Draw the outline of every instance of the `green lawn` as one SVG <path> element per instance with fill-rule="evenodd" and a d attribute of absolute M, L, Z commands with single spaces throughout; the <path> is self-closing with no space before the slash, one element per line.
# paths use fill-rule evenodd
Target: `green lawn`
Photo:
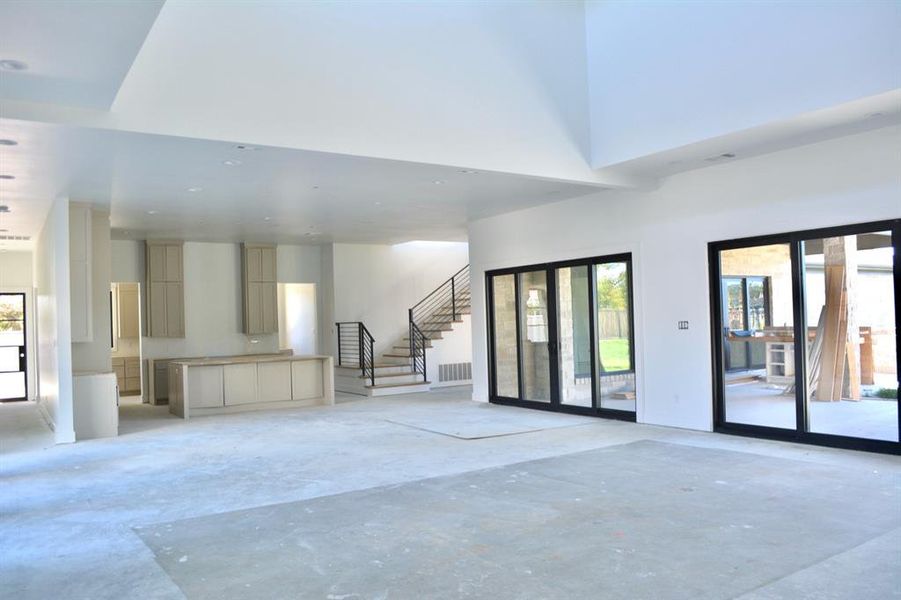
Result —
<path fill-rule="evenodd" d="M 599 344 L 601 361 L 606 371 L 617 371 L 630 370 L 629 340 L 625 338 L 616 338 L 612 339 L 601 340 Z"/>

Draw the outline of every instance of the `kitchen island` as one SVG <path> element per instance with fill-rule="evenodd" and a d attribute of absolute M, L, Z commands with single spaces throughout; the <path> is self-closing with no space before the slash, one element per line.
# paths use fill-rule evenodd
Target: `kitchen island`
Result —
<path fill-rule="evenodd" d="M 334 404 L 333 360 L 331 356 L 314 355 L 300 356 L 278 356 L 268 355 L 177 360 L 169 363 L 169 412 L 185 419 L 202 415 L 265 409 Z"/>

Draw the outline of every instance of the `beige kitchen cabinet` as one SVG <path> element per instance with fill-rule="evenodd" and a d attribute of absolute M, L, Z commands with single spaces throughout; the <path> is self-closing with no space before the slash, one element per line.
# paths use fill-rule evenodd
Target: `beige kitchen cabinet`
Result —
<path fill-rule="evenodd" d="M 258 402 L 266 402 L 288 401 L 292 399 L 292 385 L 291 362 L 283 361 L 281 362 L 262 362 L 258 364 Z"/>
<path fill-rule="evenodd" d="M 134 283 L 120 283 L 116 285 L 118 325 L 117 337 L 122 338 L 136 338 L 140 337 L 139 326 L 139 291 L 138 284 Z"/>
<path fill-rule="evenodd" d="M 320 365 L 313 361 L 299 361 L 291 363 L 292 391 L 292 400 L 303 400 L 321 397 L 325 392 L 324 373 Z"/>
<path fill-rule="evenodd" d="M 249 335 L 278 332 L 277 283 L 277 270 L 276 245 L 250 244 L 244 243 L 242 247 L 242 273 L 244 316 L 244 332 Z"/>
<path fill-rule="evenodd" d="M 74 202 L 69 209 L 69 248 L 71 331 L 71 342 L 93 342 L 93 300 L 92 289 L 93 285 L 92 268 L 92 212 L 90 206 Z"/>
<path fill-rule="evenodd" d="M 137 357 L 113 357 L 112 362 L 113 370 L 116 376 L 117 384 L 119 388 L 120 394 L 140 393 L 141 389 L 141 372 L 140 359 Z"/>
<path fill-rule="evenodd" d="M 198 367 L 190 369 L 188 376 L 188 387 L 192 405 L 199 408 L 223 407 L 223 366 L 207 366 L 205 367 Z"/>
<path fill-rule="evenodd" d="M 147 333 L 149 337 L 184 337 L 184 287 L 183 264 L 183 243 L 179 241 L 164 241 L 148 240 L 146 244 L 147 290 Z"/>
<path fill-rule="evenodd" d="M 223 382 L 224 386 L 224 406 L 230 406 L 254 403 L 258 401 L 257 394 L 257 363 L 245 363 L 243 364 L 228 364 L 224 366 Z"/>

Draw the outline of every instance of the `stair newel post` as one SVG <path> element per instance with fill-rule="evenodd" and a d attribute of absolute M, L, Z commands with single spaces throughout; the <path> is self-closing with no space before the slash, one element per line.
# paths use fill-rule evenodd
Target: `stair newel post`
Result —
<path fill-rule="evenodd" d="M 425 344 L 426 340 L 423 334 L 422 341 L 422 358 L 423 378 L 423 382 L 427 382 L 427 375 L 426 354 L 426 349 Z"/>
<path fill-rule="evenodd" d="M 415 347 L 415 343 L 413 327 L 414 318 L 413 315 L 413 308 L 408 309 L 409 350 L 410 355 L 413 366 L 415 372 L 415 356 L 414 351 Z"/>
<path fill-rule="evenodd" d="M 362 322 L 358 322 L 358 359 L 359 365 L 362 371 L 362 374 L 365 378 L 366 372 L 365 368 L 364 351 L 364 343 L 363 334 L 364 328 Z"/>
<path fill-rule="evenodd" d="M 452 312 L 452 321 L 456 321 L 457 316 L 456 315 L 456 305 L 455 282 L 455 277 L 452 277 L 450 281 L 451 285 Z"/>
<path fill-rule="evenodd" d="M 340 323 L 336 323 L 337 331 L 337 342 L 338 366 L 342 366 L 341 347 L 341 327 Z"/>
<path fill-rule="evenodd" d="M 372 362 L 370 374 L 371 383 L 374 388 L 375 384 L 375 368 L 374 345 L 374 339 L 370 334 L 369 341 L 370 351 L 370 355 L 372 358 Z"/>

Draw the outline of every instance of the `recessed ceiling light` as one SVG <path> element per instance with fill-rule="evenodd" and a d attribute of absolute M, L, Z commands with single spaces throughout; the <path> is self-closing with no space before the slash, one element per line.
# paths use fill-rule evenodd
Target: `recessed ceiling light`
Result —
<path fill-rule="evenodd" d="M 463 169 L 458 172 L 465 174 L 478 174 L 479 172 L 475 170 L 465 169 Z"/>
<path fill-rule="evenodd" d="M 147 213 L 149 215 L 154 215 L 158 214 L 159 211 L 155 210 L 148 210 Z"/>
<path fill-rule="evenodd" d="M 26 63 L 16 60 L 8 59 L 0 60 L 0 69 L 11 71 L 22 71 L 27 69 L 28 67 Z"/>
<path fill-rule="evenodd" d="M 14 146 L 18 144 L 18 142 L 14 140 L 10 139 L 0 139 L 0 145 L 5 146 Z"/>
<path fill-rule="evenodd" d="M 315 185 L 311 188 L 315 190 L 319 189 L 319 186 L 318 185 Z"/>
<path fill-rule="evenodd" d="M 223 160 L 223 164 L 227 166 L 237 166 L 242 164 L 241 160 L 233 159 Z"/>
<path fill-rule="evenodd" d="M 1 176 L 0 174 L 0 179 L 8 180 L 12 180 L 15 179 L 15 176 L 6 174 L 2 174 Z"/>
<path fill-rule="evenodd" d="M 236 149 L 242 151 L 253 151 L 257 150 L 257 148 L 253 146 L 242 144 L 240 144 L 235 146 Z"/>
<path fill-rule="evenodd" d="M 303 235 L 308 236 L 317 236 L 321 234 L 317 232 L 316 232 L 307 232 Z"/>
<path fill-rule="evenodd" d="M 378 201 L 377 200 L 374 204 L 377 206 L 383 205 L 382 204 L 382 202 Z"/>
<path fill-rule="evenodd" d="M 434 179 L 433 184 L 438 185 L 442 185 L 446 182 L 443 180 L 435 180 Z"/>
<path fill-rule="evenodd" d="M 188 193 L 189 192 L 194 193 L 203 191 L 203 188 L 201 187 L 191 187 L 187 188 Z"/>
<path fill-rule="evenodd" d="M 267 216 L 262 220 L 267 221 L 271 221 L 271 217 L 269 216 Z"/>

